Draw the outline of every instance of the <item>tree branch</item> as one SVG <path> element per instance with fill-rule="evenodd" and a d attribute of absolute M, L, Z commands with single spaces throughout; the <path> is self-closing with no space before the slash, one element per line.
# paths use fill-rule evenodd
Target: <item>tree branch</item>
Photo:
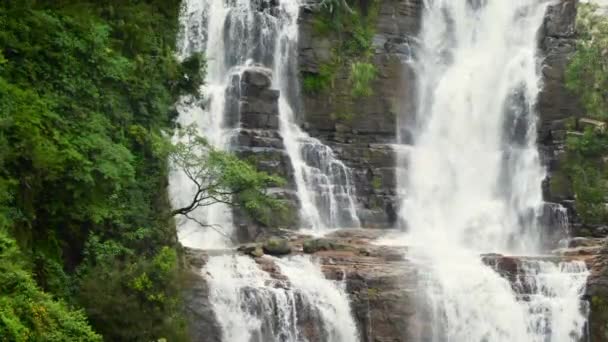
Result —
<path fill-rule="evenodd" d="M 212 229 L 221 235 L 230 240 L 233 244 L 237 244 L 238 242 L 232 237 L 225 233 L 220 225 L 212 224 L 206 224 L 195 218 L 187 214 L 182 214 L 184 217 L 196 223 L 200 226 L 204 228 L 208 228 Z"/>

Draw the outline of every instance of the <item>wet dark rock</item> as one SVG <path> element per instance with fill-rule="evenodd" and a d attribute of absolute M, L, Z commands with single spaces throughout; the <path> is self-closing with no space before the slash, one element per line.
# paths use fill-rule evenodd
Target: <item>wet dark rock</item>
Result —
<path fill-rule="evenodd" d="M 263 248 L 260 244 L 254 243 L 250 243 L 248 244 L 242 245 L 237 248 L 238 251 L 253 257 L 258 258 L 263 256 L 264 252 Z"/>
<path fill-rule="evenodd" d="M 252 67 L 247 69 L 243 71 L 241 78 L 242 78 L 242 83 L 244 87 L 250 91 L 247 92 L 251 93 L 251 90 L 256 89 L 260 90 L 269 89 L 272 83 L 272 74 L 271 70 L 261 67 Z"/>
<path fill-rule="evenodd" d="M 303 246 L 303 253 L 311 254 L 322 251 L 339 250 L 346 250 L 350 247 L 333 240 L 321 238 L 322 239 L 311 239 L 304 241 Z"/>
<path fill-rule="evenodd" d="M 351 88 L 348 82 L 348 68 L 339 72 L 331 91 L 314 94 L 303 93 L 302 106 L 303 127 L 313 136 L 332 147 L 337 157 L 351 167 L 356 177 L 355 184 L 360 214 L 365 217 L 363 225 L 374 227 L 394 227 L 394 216 L 390 212 L 396 206 L 390 193 L 394 191 L 394 177 L 395 157 L 387 143 L 394 143 L 396 136 L 397 118 L 404 113 L 411 116 L 414 102 L 413 92 L 414 78 L 412 70 L 403 62 L 412 55 L 412 41 L 420 26 L 422 0 L 389 0 L 380 2 L 373 45 L 374 49 L 372 60 L 380 75 L 372 85 L 374 96 L 353 99 L 345 113 L 348 118 L 342 118 L 335 113 L 343 113 L 346 109 L 340 103 L 349 96 Z M 307 2 L 301 16 L 300 28 L 299 67 L 302 74 L 317 73 L 320 65 L 331 59 L 331 47 L 341 43 L 342 38 L 335 34 L 319 35 L 314 32 L 314 19 L 318 12 L 318 0 Z"/>
<path fill-rule="evenodd" d="M 209 293 L 209 288 L 200 271 L 206 262 L 208 256 L 205 252 L 189 249 L 185 249 L 186 274 L 182 281 L 184 300 L 184 314 L 188 321 L 188 331 L 190 340 L 196 342 L 201 341 L 221 341 L 221 329 L 208 299 Z"/>
<path fill-rule="evenodd" d="M 263 246 L 263 250 L 266 254 L 273 255 L 285 255 L 291 253 L 292 248 L 291 247 L 288 240 L 281 238 L 277 237 L 273 237 L 264 242 Z"/>

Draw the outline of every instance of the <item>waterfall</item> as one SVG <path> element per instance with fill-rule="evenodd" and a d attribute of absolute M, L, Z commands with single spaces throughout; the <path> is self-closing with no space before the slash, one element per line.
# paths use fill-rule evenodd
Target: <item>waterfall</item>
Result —
<path fill-rule="evenodd" d="M 318 265 L 314 264 L 309 257 L 301 256 L 284 259 L 265 257 L 278 268 L 278 273 L 273 276 L 260 268 L 251 258 L 243 256 L 218 256 L 210 259 L 203 271 L 209 274 L 210 300 L 222 330 L 222 341 L 237 342 L 291 342 L 310 341 L 347 342 L 358 341 L 358 335 L 344 288 L 332 281 L 325 279 Z"/>
<path fill-rule="evenodd" d="M 176 122 L 182 126 L 195 125 L 201 135 L 207 138 L 210 144 L 220 149 L 229 150 L 241 127 L 237 109 L 226 107 L 233 77 L 254 64 L 273 68 L 273 86 L 279 90 L 280 133 L 293 168 L 293 176 L 300 206 L 301 226 L 317 229 L 359 226 L 351 170 L 335 157 L 331 149 L 299 128 L 293 108 L 298 95 L 297 68 L 298 19 L 300 8 L 299 0 L 283 0 L 275 4 L 245 0 L 228 1 L 220 0 L 185 0 L 182 5 L 180 20 L 181 27 L 178 46 L 178 57 L 183 60 L 194 53 L 203 53 L 207 62 L 205 84 L 202 89 L 203 99 L 198 99 L 191 96 L 182 97 L 177 106 L 179 116 Z M 201 248 L 213 248 L 229 246 L 233 228 L 232 210 L 224 204 L 218 204 L 195 210 L 191 215 L 195 220 L 184 219 L 178 222 L 180 241 L 187 246 Z M 174 206 L 178 207 L 189 202 L 195 191 L 194 185 L 183 172 L 175 171 L 170 174 L 170 193 Z M 195 221 L 213 225 L 218 229 L 202 229 Z M 176 133 L 174 141 L 180 139 Z"/>
<path fill-rule="evenodd" d="M 359 227 L 360 223 L 356 210 L 355 189 L 352 178 L 352 171 L 343 163 L 335 157 L 332 149 L 304 132 L 298 125 L 293 108 L 298 94 L 298 87 L 292 85 L 293 80 L 297 80 L 297 69 L 298 27 L 297 22 L 301 5 L 298 0 L 280 1 L 282 27 L 275 53 L 276 58 L 274 66 L 274 82 L 276 87 L 281 90 L 282 95 L 279 100 L 280 124 L 280 131 L 294 171 L 294 175 L 300 207 L 301 225 L 318 230 L 328 228 Z"/>
<path fill-rule="evenodd" d="M 195 125 L 199 134 L 207 138 L 210 144 L 219 149 L 232 150 L 241 127 L 239 110 L 233 105 L 234 83 L 249 68 L 267 67 L 273 70 L 273 87 L 280 91 L 279 103 L 280 133 L 294 171 L 294 181 L 299 199 L 302 225 L 318 229 L 330 227 L 358 226 L 351 171 L 335 157 L 331 148 L 309 136 L 298 127 L 294 110 L 297 94 L 297 44 L 300 3 L 296 0 L 265 1 L 247 0 L 184 0 L 181 11 L 178 56 L 182 60 L 195 53 L 203 53 L 208 64 L 201 99 L 191 96 L 182 97 L 177 105 L 179 116 L 176 122 L 182 126 Z M 295 257 L 286 259 L 262 258 L 277 266 L 278 272 L 270 272 L 259 267 L 255 260 L 245 256 L 210 256 L 202 271 L 209 286 L 209 299 L 222 332 L 222 340 L 228 342 L 300 342 L 316 340 L 342 342 L 358 340 L 358 334 L 344 287 L 325 278 L 319 266 L 307 257 Z M 185 246 L 202 249 L 226 249 L 232 246 L 230 237 L 233 233 L 233 216 L 231 208 L 219 203 L 190 213 L 196 219 L 178 221 L 179 239 Z M 181 207 L 191 200 L 196 189 L 186 174 L 177 170 L 171 173 L 169 190 L 174 207 Z M 197 221 L 216 226 L 217 230 L 199 227 Z M 176 134 L 173 139 L 176 143 L 180 137 Z"/>
<path fill-rule="evenodd" d="M 176 106 L 179 113 L 177 123 L 181 126 L 195 125 L 200 135 L 205 137 L 212 146 L 229 151 L 234 136 L 238 133 L 240 122 L 229 117 L 226 107 L 228 89 L 233 75 L 237 75 L 253 60 L 268 61 L 272 56 L 267 53 L 268 46 L 274 44 L 271 34 L 272 17 L 256 11 L 251 7 L 255 5 L 248 0 L 238 0 L 229 4 L 223 0 L 188 0 L 183 2 L 180 17 L 180 36 L 178 40 L 178 57 L 183 60 L 194 53 L 203 53 L 207 62 L 206 76 L 202 91 L 203 99 L 197 99 L 192 96 L 183 97 Z M 190 214 L 195 220 L 182 219 L 178 224 L 179 239 L 185 246 L 206 249 L 230 246 L 230 237 L 233 233 L 232 209 L 225 205 L 219 203 L 196 210 Z M 182 172 L 178 170 L 171 173 L 169 190 L 174 206 L 179 207 L 188 203 L 194 196 L 196 188 L 192 181 Z M 201 228 L 196 221 L 216 226 L 217 229 Z M 176 133 L 174 141 L 180 138 Z"/>
<path fill-rule="evenodd" d="M 490 252 L 535 255 L 541 253 L 542 226 L 540 220 L 543 210 L 541 183 L 545 176 L 536 146 L 535 102 L 541 86 L 537 53 L 537 32 L 541 26 L 549 1 L 529 0 L 425 0 L 423 21 L 419 41 L 420 47 L 412 63 L 417 75 L 418 100 L 415 127 L 401 127 L 400 131 L 415 131 L 413 146 L 398 149 L 402 165 L 408 164 L 407 177 L 400 177 L 400 192 L 404 197 L 399 214 L 416 244 L 424 247 L 413 250 L 413 258 L 430 268 L 424 280 L 425 292 L 433 320 L 433 341 L 539 341 L 578 341 L 583 333 L 585 310 L 580 298 L 584 290 L 587 271 L 583 264 L 565 263 L 557 266 L 531 261 L 517 272 L 527 279 L 527 294 L 480 260 L 480 254 Z"/>

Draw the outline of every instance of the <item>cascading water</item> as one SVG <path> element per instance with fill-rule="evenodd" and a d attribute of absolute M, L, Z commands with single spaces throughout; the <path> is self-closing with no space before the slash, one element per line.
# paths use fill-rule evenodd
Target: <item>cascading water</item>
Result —
<path fill-rule="evenodd" d="M 272 50 L 273 39 L 267 32 L 274 32 L 271 28 L 272 22 L 271 17 L 253 10 L 253 3 L 248 0 L 237 0 L 230 5 L 223 0 L 213 0 L 205 1 L 189 0 L 183 2 L 180 18 L 180 37 L 178 41 L 178 57 L 183 60 L 195 53 L 204 53 L 207 63 L 205 84 L 201 90 L 205 98 L 200 100 L 190 96 L 182 98 L 177 106 L 179 114 L 177 122 L 180 126 L 195 125 L 199 134 L 208 139 L 209 143 L 219 149 L 230 149 L 230 144 L 239 129 L 239 120 L 229 117 L 226 108 L 228 88 L 233 75 L 237 75 L 252 60 L 268 61 L 272 56 L 266 52 L 269 46 Z M 230 208 L 223 204 L 217 204 L 198 209 L 190 214 L 195 220 L 184 219 L 180 222 L 178 231 L 180 240 L 186 246 L 198 248 L 220 248 L 230 245 L 230 237 L 233 231 L 232 213 Z M 196 189 L 192 181 L 181 171 L 174 171 L 170 177 L 170 194 L 176 208 L 189 203 L 194 196 Z M 196 221 L 215 226 L 218 229 L 207 229 L 200 227 Z"/>
<path fill-rule="evenodd" d="M 298 87 L 293 85 L 297 77 L 296 68 L 298 28 L 297 23 L 300 7 L 298 0 L 279 1 L 277 7 L 263 1 L 241 0 L 229 2 L 218 0 L 186 0 L 182 5 L 180 38 L 178 49 L 180 59 L 184 59 L 196 52 L 205 54 L 207 62 L 205 85 L 202 90 L 204 97 L 201 101 L 191 96 L 182 98 L 178 104 L 179 117 L 177 123 L 182 126 L 195 125 L 215 148 L 228 149 L 239 129 L 239 118 L 235 117 L 235 110 L 226 107 L 232 78 L 251 65 L 257 64 L 273 67 L 273 85 L 279 89 L 280 132 L 294 171 L 293 175 L 300 204 L 301 225 L 316 229 L 359 226 L 359 220 L 357 216 L 351 170 L 335 157 L 332 149 L 309 136 L 298 127 L 293 110 Z M 184 220 L 179 223 L 180 240 L 187 246 L 202 248 L 227 246 L 233 230 L 231 209 L 221 203 L 197 210 L 190 215 L 196 220 Z M 175 171 L 170 176 L 170 194 L 176 207 L 189 203 L 196 188 L 183 172 Z M 216 225 L 219 229 L 201 229 L 195 221 Z"/>
<path fill-rule="evenodd" d="M 350 170 L 335 158 L 331 149 L 302 131 L 296 124 L 290 94 L 298 95 L 293 85 L 297 75 L 293 72 L 298 31 L 297 22 L 300 6 L 297 0 L 283 0 L 276 2 L 249 0 L 185 0 L 182 6 L 179 57 L 183 59 L 198 51 L 206 56 L 207 70 L 202 100 L 187 96 L 178 103 L 179 118 L 177 123 L 183 126 L 195 125 L 199 133 L 218 149 L 230 150 L 240 127 L 239 109 L 231 108 L 234 80 L 248 68 L 260 65 L 273 68 L 273 84 L 280 92 L 279 105 L 281 134 L 294 170 L 294 178 L 301 207 L 302 224 L 315 228 L 358 226 Z M 272 259 L 281 273 L 274 276 L 263 270 L 249 256 L 210 256 L 203 270 L 210 289 L 209 298 L 222 331 L 222 340 L 228 342 L 291 342 L 310 341 L 308 334 L 314 331 L 314 336 L 325 341 L 345 342 L 358 340 L 357 331 L 344 289 L 324 277 L 319 267 L 308 258 Z M 179 222 L 179 239 L 185 246 L 201 249 L 230 248 L 233 225 L 232 210 L 219 204 L 195 211 L 191 215 L 196 220 Z M 192 199 L 195 189 L 185 173 L 175 171 L 170 176 L 170 193 L 175 207 L 180 207 Z M 197 221 L 219 226 L 220 232 L 199 227 Z"/>
<path fill-rule="evenodd" d="M 323 144 L 317 139 L 311 137 L 298 126 L 293 108 L 295 101 L 294 97 L 298 95 L 297 87 L 291 86 L 293 80 L 297 80 L 296 62 L 298 57 L 293 53 L 297 51 L 298 41 L 298 27 L 297 22 L 301 5 L 297 1 L 280 1 L 281 15 L 279 16 L 282 28 L 276 47 L 274 69 L 274 84 L 283 93 L 279 100 L 280 122 L 280 131 L 294 170 L 294 175 L 300 207 L 301 224 L 317 230 L 326 228 L 359 227 L 360 223 L 356 210 L 354 195 L 355 188 L 352 179 L 351 170 L 335 157 L 331 148 Z"/>
<path fill-rule="evenodd" d="M 274 278 L 268 273 L 258 268 L 256 262 L 246 256 L 221 256 L 210 259 L 203 271 L 209 273 L 210 300 L 222 329 L 223 341 L 236 342 L 294 342 L 307 341 L 313 336 L 321 341 L 334 342 L 358 341 L 357 329 L 351 314 L 348 300 L 343 288 L 332 281 L 325 279 L 318 266 L 307 257 L 294 257 L 287 259 L 271 258 L 285 278 L 279 277 Z"/>
<path fill-rule="evenodd" d="M 480 254 L 489 252 L 535 254 L 540 253 L 541 228 L 539 222 L 543 207 L 541 183 L 545 176 L 536 147 L 535 101 L 540 89 L 536 36 L 550 1 L 528 0 L 424 0 L 425 10 L 417 54 L 413 64 L 417 73 L 418 93 L 417 128 L 406 127 L 415 132 L 414 143 L 401 158 L 408 164 L 407 176 L 400 185 L 404 197 L 400 214 L 416 244 L 425 246 L 414 251 L 414 257 L 430 269 L 423 283 L 433 319 L 433 341 L 539 341 L 577 341 L 582 336 L 585 319 L 584 308 L 579 298 L 583 291 L 587 272 L 583 264 L 564 263 L 560 267 L 530 260 L 520 272 L 529 278 L 527 296 L 481 261 Z"/>

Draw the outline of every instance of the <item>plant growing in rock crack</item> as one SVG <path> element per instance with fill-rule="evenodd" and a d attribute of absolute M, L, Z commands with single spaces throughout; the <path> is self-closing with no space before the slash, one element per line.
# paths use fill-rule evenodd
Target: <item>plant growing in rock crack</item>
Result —
<path fill-rule="evenodd" d="M 252 217 L 263 223 L 270 218 L 272 211 L 274 215 L 284 211 L 283 203 L 268 194 L 267 189 L 274 186 L 279 186 L 285 183 L 283 179 L 259 171 L 249 163 L 240 159 L 234 154 L 218 150 L 209 144 L 206 139 L 200 136 L 194 126 L 189 126 L 178 131 L 179 142 L 172 146 L 168 157 L 173 167 L 183 173 L 191 182 L 195 189 L 192 199 L 186 206 L 172 210 L 171 216 L 180 215 L 194 221 L 202 227 L 214 229 L 223 234 L 221 227 L 211 222 L 203 222 L 190 215 L 197 209 L 221 203 L 231 206 L 243 208 Z"/>
<path fill-rule="evenodd" d="M 370 96 L 374 93 L 371 87 L 371 83 L 376 79 L 377 71 L 374 65 L 370 63 L 362 62 L 356 62 L 351 65 L 350 79 L 352 86 L 351 94 L 356 97 L 365 97 Z"/>

